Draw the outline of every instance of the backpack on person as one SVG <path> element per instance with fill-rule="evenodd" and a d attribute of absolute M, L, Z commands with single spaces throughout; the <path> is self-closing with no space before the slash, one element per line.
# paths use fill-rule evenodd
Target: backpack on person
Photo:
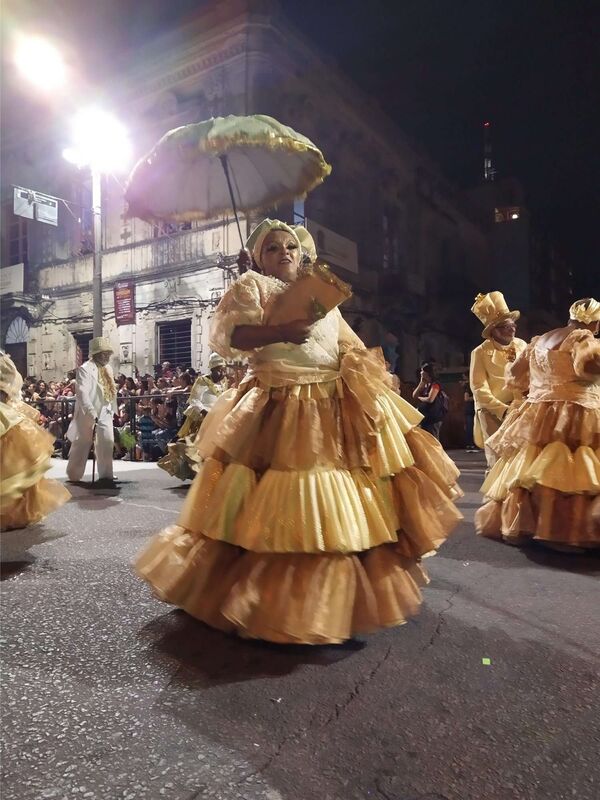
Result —
<path fill-rule="evenodd" d="M 443 417 L 448 413 L 449 409 L 449 397 L 446 392 L 442 389 L 439 390 L 438 397 L 440 400 L 440 412 Z"/>
<path fill-rule="evenodd" d="M 445 417 L 449 410 L 449 397 L 445 391 L 440 387 L 438 393 L 430 408 L 431 408 L 429 416 L 432 421 L 441 422 Z"/>
<path fill-rule="evenodd" d="M 449 398 L 437 380 L 431 383 L 426 385 L 424 389 L 424 395 L 428 395 L 432 387 L 438 385 L 438 392 L 435 398 L 431 403 L 425 402 L 419 402 L 418 409 L 423 415 L 427 423 L 434 423 L 441 422 L 449 411 Z"/>

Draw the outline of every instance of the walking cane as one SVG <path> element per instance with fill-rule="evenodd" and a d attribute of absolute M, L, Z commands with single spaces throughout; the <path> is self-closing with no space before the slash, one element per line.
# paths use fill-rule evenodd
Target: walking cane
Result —
<path fill-rule="evenodd" d="M 95 440 L 97 424 L 97 420 L 96 420 L 93 427 L 92 435 L 93 453 L 92 476 L 92 485 L 94 485 L 95 481 L 96 452 L 96 442 Z"/>

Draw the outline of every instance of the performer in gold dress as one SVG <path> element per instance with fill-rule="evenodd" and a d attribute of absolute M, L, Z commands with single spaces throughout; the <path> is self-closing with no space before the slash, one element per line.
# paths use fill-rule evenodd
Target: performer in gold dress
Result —
<path fill-rule="evenodd" d="M 179 441 L 168 444 L 168 453 L 156 462 L 159 467 L 181 480 L 192 480 L 195 476 L 198 460 L 197 453 L 194 443 L 203 420 L 227 387 L 226 376 L 226 362 L 218 353 L 212 353 L 209 358 L 209 365 L 210 374 L 199 376 L 194 382 L 184 414 L 185 419 L 177 435 Z"/>
<path fill-rule="evenodd" d="M 25 527 L 30 524 L 38 522 L 49 513 L 70 500 L 71 494 L 58 482 L 42 477 L 50 467 L 54 446 L 54 438 L 37 424 L 41 414 L 20 400 L 22 378 L 9 355 L 0 353 L 0 529 L 3 531 Z"/>
<path fill-rule="evenodd" d="M 593 337 L 600 327 L 600 303 L 590 297 L 576 302 L 571 306 L 569 324 L 535 338 L 508 370 L 508 384 L 517 389 L 530 391 L 522 407 L 510 411 L 498 432 L 487 441 L 499 459 L 481 487 L 487 501 L 475 515 L 478 533 L 518 544 L 534 539 L 559 549 L 583 549 L 600 547 L 600 519 L 597 512 L 600 493 L 600 342 Z"/>
<path fill-rule="evenodd" d="M 137 559 L 137 570 L 161 598 L 213 626 L 245 636 L 290 643 L 339 643 L 355 634 L 404 623 L 421 605 L 420 587 L 428 581 L 419 561 L 440 546 L 461 517 L 452 500 L 459 492 L 455 485 L 459 472 L 435 439 L 418 427 L 422 415 L 390 389 L 384 367 L 353 333 L 336 307 L 316 323 L 301 318 L 279 326 L 268 323 L 265 309 L 298 278 L 301 245 L 293 228 L 276 220 L 265 220 L 253 237 L 252 255 L 262 274 L 251 268 L 226 292 L 212 320 L 211 347 L 226 358 L 248 357 L 249 372 L 238 388 L 223 393 L 205 420 L 195 443 L 203 460 L 178 521 L 155 537 Z"/>

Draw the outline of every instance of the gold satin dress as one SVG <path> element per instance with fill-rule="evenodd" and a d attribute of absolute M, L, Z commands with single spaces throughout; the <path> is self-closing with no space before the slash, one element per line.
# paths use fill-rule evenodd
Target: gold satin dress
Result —
<path fill-rule="evenodd" d="M 499 431 L 486 442 L 499 458 L 481 487 L 487 501 L 476 513 L 476 529 L 484 536 L 520 541 L 525 537 L 556 544 L 588 548 L 600 548 L 600 382 L 600 376 L 586 372 L 586 365 L 600 356 L 600 344 L 590 331 L 577 329 L 568 335 L 557 350 L 547 350 L 534 338 L 521 358 L 528 359 L 528 370 L 520 380 L 522 390 L 529 386 L 529 396 L 522 406 L 508 413 Z"/>
<path fill-rule="evenodd" d="M 38 424 L 39 414 L 36 410 L 19 401 L 8 403 L 0 402 L 0 530 L 19 529 L 40 521 L 49 513 L 67 502 L 72 495 L 61 483 L 42 477 L 50 467 L 54 446 L 54 438 Z"/>
<path fill-rule="evenodd" d="M 208 414 L 195 441 L 201 463 L 177 523 L 155 536 L 137 559 L 136 569 L 161 598 L 216 628 L 245 636 L 286 643 L 339 643 L 356 634 L 403 623 L 418 611 L 427 577 L 419 561 L 439 548 L 461 517 L 452 500 L 461 494 L 456 485 L 458 470 L 434 438 L 418 427 L 422 416 L 391 389 L 383 363 L 364 347 L 335 308 L 313 326 L 309 340 L 303 346 L 279 343 L 260 348 L 249 354 L 249 372 L 238 388 L 225 392 Z M 231 348 L 231 336 L 236 325 L 262 324 L 265 305 L 286 286 L 279 280 L 248 271 L 228 290 L 216 311 L 211 332 L 211 348 L 226 358 L 239 358 L 241 354 Z"/>
<path fill-rule="evenodd" d="M 198 466 L 198 455 L 194 443 L 206 414 L 225 389 L 225 380 L 215 384 L 209 376 L 205 375 L 197 378 L 193 385 L 185 412 L 185 419 L 178 432 L 178 441 L 167 445 L 167 454 L 158 460 L 157 466 L 182 481 L 191 480 L 195 477 Z"/>

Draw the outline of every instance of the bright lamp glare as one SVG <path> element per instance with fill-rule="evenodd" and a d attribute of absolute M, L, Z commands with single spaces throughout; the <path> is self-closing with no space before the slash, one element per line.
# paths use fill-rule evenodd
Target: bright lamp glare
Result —
<path fill-rule="evenodd" d="M 15 63 L 22 76 L 37 88 L 45 91 L 49 91 L 64 85 L 66 81 L 66 66 L 61 54 L 57 48 L 50 42 L 40 37 L 24 37 L 16 44 L 15 57 Z"/>
<path fill-rule="evenodd" d="M 90 108 L 80 111 L 73 120 L 72 131 L 72 146 L 63 151 L 63 155 L 67 160 L 80 165 L 89 165 L 92 169 L 102 172 L 117 172 L 126 168 L 130 162 L 131 154 L 131 146 L 126 129 L 112 114 L 96 108 Z"/>

